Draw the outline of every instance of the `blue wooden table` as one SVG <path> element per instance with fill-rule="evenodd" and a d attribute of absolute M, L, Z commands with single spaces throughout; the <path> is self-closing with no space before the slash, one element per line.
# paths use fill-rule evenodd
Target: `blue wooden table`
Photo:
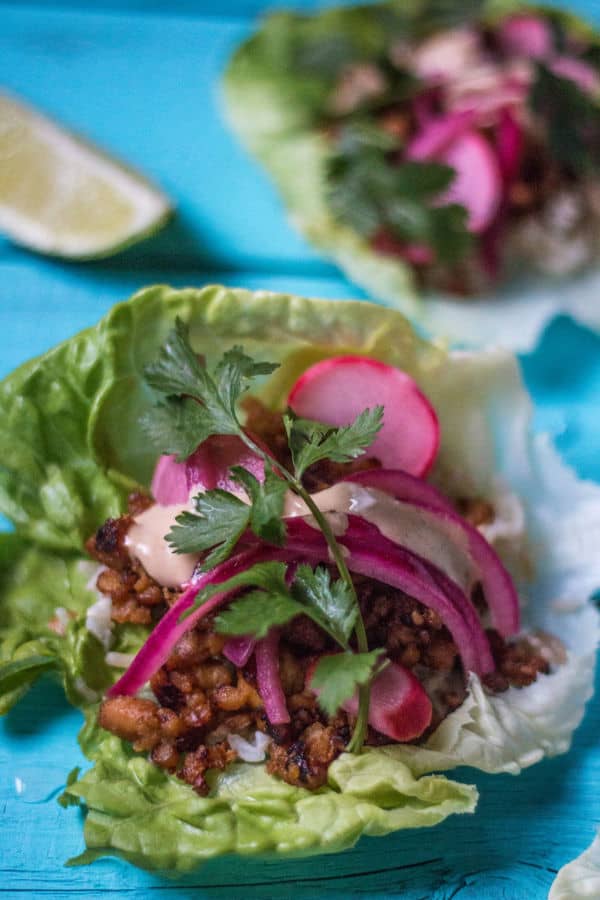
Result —
<path fill-rule="evenodd" d="M 218 77 L 230 52 L 251 29 L 254 17 L 265 5 L 261 0 L 145 0 L 25 4 L 0 5 L 0 82 L 135 165 L 157 180 L 177 202 L 180 216 L 162 235 L 108 262 L 73 266 L 42 260 L 0 241 L 0 374 L 98 319 L 112 303 L 148 283 L 198 284 L 214 281 L 331 297 L 361 296 L 291 230 L 269 182 L 227 132 L 219 113 Z M 478 783 L 481 803 L 475 816 L 451 819 L 434 830 L 405 832 L 385 839 L 366 839 L 347 854 L 295 862 L 220 860 L 181 882 L 167 882 L 111 859 L 85 869 L 64 869 L 63 862 L 82 848 L 80 812 L 62 809 L 55 803 L 69 769 L 83 761 L 75 743 L 80 718 L 50 682 L 44 682 L 0 724 L 0 894 L 7 897 L 96 898 L 108 896 L 170 898 L 400 897 L 439 900 L 537 900 L 545 897 L 556 870 L 588 846 L 600 821 L 600 700 L 593 700 L 570 755 L 540 764 L 517 778 L 460 772 L 457 777 Z M 524 373 L 537 405 L 536 428 L 550 431 L 565 457 L 583 476 L 600 480 L 600 338 L 561 318 L 548 328 L 536 352 L 522 359 Z M 600 20 L 600 5 L 582 0 L 574 6 Z M 323 2 L 304 0 L 288 5 L 317 9 Z"/>

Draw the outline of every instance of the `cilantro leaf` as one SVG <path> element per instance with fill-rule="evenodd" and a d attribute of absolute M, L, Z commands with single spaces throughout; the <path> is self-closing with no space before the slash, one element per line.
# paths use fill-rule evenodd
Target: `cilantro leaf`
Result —
<path fill-rule="evenodd" d="M 190 345 L 188 329 L 181 319 L 177 318 L 173 328 L 159 352 L 155 362 L 147 365 L 144 369 L 145 380 L 154 389 L 166 395 L 188 395 L 196 397 L 203 392 L 210 389 L 208 374 Z"/>
<path fill-rule="evenodd" d="M 247 391 L 253 378 L 262 375 L 269 375 L 279 367 L 279 363 L 261 362 L 256 362 L 244 353 L 243 348 L 236 346 L 225 352 L 215 370 L 215 383 L 219 398 L 235 419 L 236 415 L 236 405 L 241 395 Z"/>
<path fill-rule="evenodd" d="M 434 162 L 406 161 L 399 163 L 390 153 L 398 148 L 397 142 L 377 126 L 357 120 L 341 129 L 327 166 L 328 203 L 334 217 L 370 240 L 381 229 L 388 231 L 400 242 L 416 242 L 431 247 L 437 259 L 443 262 L 455 262 L 467 253 L 472 244 L 472 237 L 467 230 L 467 210 L 456 205 L 438 206 L 435 199 L 446 190 L 454 178 L 453 168 Z"/>
<path fill-rule="evenodd" d="M 247 492 L 251 502 L 251 510 L 249 524 L 253 532 L 260 538 L 270 543 L 280 546 L 284 544 L 286 533 L 285 525 L 282 519 L 285 495 L 288 487 L 286 481 L 276 475 L 271 465 L 266 461 L 264 470 L 265 476 L 263 483 L 259 482 L 254 475 L 244 468 L 239 466 L 233 467 L 231 471 L 234 478 Z"/>
<path fill-rule="evenodd" d="M 538 62 L 536 77 L 529 98 L 531 108 L 540 118 L 544 124 L 552 153 L 559 162 L 570 167 L 575 171 L 599 169 L 600 165 L 600 108 L 596 99 L 585 93 L 573 80 L 561 77 L 542 64 Z"/>
<path fill-rule="evenodd" d="M 423 201 L 434 197 L 449 187 L 454 178 L 454 170 L 449 166 L 435 162 L 424 163 L 413 161 L 404 161 L 401 166 L 391 167 L 391 179 L 398 194 L 411 198 L 417 201 Z"/>
<path fill-rule="evenodd" d="M 310 615 L 312 619 L 332 636 L 340 646 L 347 647 L 359 613 L 355 601 L 347 585 L 341 580 L 332 581 L 330 573 L 323 567 L 318 567 L 314 570 L 307 565 L 301 565 L 297 568 L 291 594 L 305 607 L 303 611 Z"/>
<path fill-rule="evenodd" d="M 307 615 L 320 627 L 332 636 L 337 643 L 346 648 L 357 617 L 357 608 L 347 586 L 341 581 L 332 582 L 327 569 L 319 567 L 314 571 L 307 565 L 300 565 L 296 571 L 293 586 L 289 586 L 286 579 L 286 567 L 284 563 L 273 562 L 258 564 L 226 582 L 209 586 L 202 591 L 196 600 L 196 604 L 204 602 L 217 592 L 248 586 L 256 589 L 230 605 L 216 620 L 216 631 L 232 635 L 252 634 L 258 637 L 265 636 L 271 626 L 284 624 L 301 613 Z"/>
<path fill-rule="evenodd" d="M 215 619 L 215 629 L 219 633 L 235 636 L 244 635 L 252 635 L 257 638 L 265 637 L 271 627 L 283 625 L 303 612 L 301 605 L 292 599 L 288 592 L 282 593 L 267 592 L 263 590 L 257 590 L 244 595 L 241 599 L 233 603 Z"/>
<path fill-rule="evenodd" d="M 341 463 L 347 462 L 360 456 L 372 443 L 382 426 L 383 406 L 378 406 L 371 409 L 367 409 L 360 413 L 350 425 L 337 428 L 296 416 L 289 408 L 284 415 L 284 422 L 294 465 L 296 478 L 300 479 L 308 467 L 321 460 L 328 459 Z"/>
<path fill-rule="evenodd" d="M 160 452 L 175 454 L 178 462 L 182 462 L 196 450 L 199 444 L 214 433 L 214 421 L 203 405 L 188 397 L 181 398 L 169 396 L 159 403 L 141 417 L 140 424 L 147 437 Z"/>
<path fill-rule="evenodd" d="M 181 460 L 190 455 L 203 440 L 212 435 L 240 435 L 241 429 L 236 410 L 237 400 L 248 388 L 252 378 L 258 375 L 270 374 L 279 364 L 252 361 L 240 347 L 235 347 L 225 353 L 212 375 L 199 360 L 190 345 L 187 327 L 178 318 L 155 362 L 144 368 L 146 382 L 166 399 L 147 413 L 143 420 L 145 431 L 162 452 L 173 452 Z"/>
<path fill-rule="evenodd" d="M 341 707 L 343 703 L 353 697 L 358 687 L 366 684 L 381 668 L 380 660 L 383 652 L 380 648 L 369 652 L 361 653 L 354 653 L 347 651 L 338 654 L 323 656 L 318 663 L 311 680 L 311 687 L 318 692 L 318 703 L 328 715 L 334 715 Z"/>
<path fill-rule="evenodd" d="M 239 539 L 248 526 L 251 513 L 250 507 L 233 494 L 219 488 L 196 496 L 194 502 L 198 514 L 186 511 L 177 516 L 176 523 L 167 535 L 166 540 L 176 553 L 197 553 L 214 548 L 203 562 L 202 568 L 205 572 L 227 559 Z"/>
<path fill-rule="evenodd" d="M 285 563 L 276 561 L 256 564 L 225 581 L 214 584 L 208 585 L 199 592 L 195 599 L 193 606 L 182 615 L 183 620 L 207 600 L 218 593 L 231 591 L 245 587 L 259 588 L 268 594 L 281 595 L 288 595 L 289 591 L 286 581 L 286 575 L 287 567 Z M 241 634 L 252 633 L 246 627 Z"/>

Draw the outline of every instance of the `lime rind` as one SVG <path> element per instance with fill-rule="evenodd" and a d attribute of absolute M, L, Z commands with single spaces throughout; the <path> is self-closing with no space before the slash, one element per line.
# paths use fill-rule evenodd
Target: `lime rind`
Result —
<path fill-rule="evenodd" d="M 64 129 L 28 106 L 6 94 L 0 94 L 0 229 L 15 242 L 40 253 L 80 260 L 97 258 L 113 254 L 159 230 L 174 212 L 168 197 L 140 174 L 105 153 L 86 140 Z"/>

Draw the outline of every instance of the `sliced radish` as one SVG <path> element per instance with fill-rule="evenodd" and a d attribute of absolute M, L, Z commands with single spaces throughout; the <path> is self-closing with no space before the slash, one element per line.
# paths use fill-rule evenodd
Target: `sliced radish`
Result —
<path fill-rule="evenodd" d="M 288 400 L 289 406 L 300 416 L 335 426 L 349 425 L 364 409 L 384 405 L 383 426 L 368 451 L 386 467 L 402 469 L 414 475 L 424 475 L 432 466 L 438 449 L 440 436 L 437 416 L 431 404 L 411 377 L 398 369 L 370 358 L 354 356 L 341 356 L 324 360 L 312 366 L 301 375 L 292 388 Z"/>
<path fill-rule="evenodd" d="M 410 670 L 392 661 L 378 674 L 371 684 L 368 718 L 369 724 L 380 733 L 396 741 L 405 742 L 418 738 L 431 723 L 432 713 L 432 704 L 422 685 Z M 344 710 L 355 716 L 358 712 L 359 702 L 358 693 L 341 704 Z M 318 696 L 320 691 L 313 688 L 311 682 L 319 660 L 318 658 L 308 668 L 306 676 L 306 686 Z"/>
<path fill-rule="evenodd" d="M 442 206 L 454 203 L 464 206 L 468 213 L 468 227 L 470 231 L 477 233 L 486 229 L 492 222 L 501 202 L 502 196 L 502 182 L 498 162 L 488 141 L 475 131 L 469 131 L 458 137 L 444 153 L 443 161 L 456 171 L 456 175 L 448 190 L 437 198 L 436 204 Z"/>
<path fill-rule="evenodd" d="M 405 742 L 418 738 L 431 723 L 432 713 L 431 701 L 420 682 L 410 670 L 391 661 L 386 667 L 374 680 L 371 687 L 368 722 L 377 731 L 396 741 Z M 342 704 L 344 709 L 354 715 L 358 712 L 358 697 L 356 696 Z"/>
<path fill-rule="evenodd" d="M 184 463 L 177 463 L 174 455 L 164 455 L 159 458 L 152 481 L 152 493 L 157 502 L 162 505 L 170 505 L 186 502 L 192 489 L 197 487 L 206 490 L 218 488 L 239 494 L 240 486 L 231 478 L 230 469 L 234 466 L 241 466 L 249 471 L 260 481 L 264 481 L 264 464 L 262 459 L 250 450 L 240 438 L 234 435 L 214 435 L 202 442 L 194 453 Z"/>
<path fill-rule="evenodd" d="M 534 59 L 543 59 L 549 57 L 553 51 L 553 40 L 551 28 L 543 18 L 532 14 L 524 13 L 510 16 L 502 22 L 499 32 L 500 43 L 505 51 L 509 54 Z"/>

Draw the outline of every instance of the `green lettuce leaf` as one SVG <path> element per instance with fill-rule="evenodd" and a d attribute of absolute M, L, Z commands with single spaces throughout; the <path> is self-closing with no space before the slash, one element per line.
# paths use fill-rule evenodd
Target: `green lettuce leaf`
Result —
<path fill-rule="evenodd" d="M 189 326 L 193 348 L 213 362 L 226 349 L 240 343 L 251 356 L 281 362 L 281 368 L 261 381 L 260 394 L 272 408 L 283 409 L 290 386 L 307 366 L 331 355 L 355 353 L 379 359 L 409 372 L 439 411 L 443 442 L 431 479 L 450 495 L 489 496 L 508 527 L 490 538 L 513 574 L 524 603 L 524 625 L 559 635 L 567 647 L 567 662 L 525 689 L 490 697 L 473 677 L 467 699 L 422 746 L 382 748 L 364 755 L 376 760 L 382 788 L 394 782 L 383 761 L 404 761 L 414 776 L 467 763 L 487 771 L 516 772 L 544 756 L 566 751 L 592 689 L 599 616 L 587 600 L 600 583 L 597 536 L 600 531 L 600 487 L 577 480 L 543 438 L 533 441 L 528 430 L 532 410 L 514 358 L 503 352 L 449 354 L 419 339 L 399 313 L 365 303 L 317 301 L 286 295 L 211 287 L 178 291 L 158 285 L 115 307 L 99 324 L 18 370 L 0 385 L 0 403 L 23 394 L 28 403 L 14 402 L 2 439 L 6 447 L 27 443 L 27 452 L 11 457 L 12 474 L 0 492 L 0 512 L 15 516 L 16 533 L 0 541 L 1 656 L 9 665 L 29 658 L 29 664 L 4 674 L 10 703 L 45 666 L 45 656 L 54 659 L 76 703 L 92 703 L 76 692 L 82 683 L 96 693 L 109 675 L 104 664 L 105 649 L 85 628 L 84 610 L 96 597 L 85 587 L 91 573 L 80 566 L 81 542 L 108 514 L 120 511 L 128 485 L 148 485 L 155 459 L 141 430 L 133 427 L 152 402 L 141 374 L 179 315 Z M 286 853 L 285 828 L 272 812 L 283 790 L 282 814 L 298 841 L 288 852 L 325 852 L 350 844 L 361 833 L 379 833 L 417 821 L 405 815 L 421 805 L 403 800 L 415 788 L 397 787 L 396 801 L 368 800 L 375 789 L 369 773 L 360 803 L 340 778 L 348 757 L 336 762 L 330 786 L 313 801 L 263 774 L 262 769 L 242 767 L 251 783 L 233 779 L 233 799 L 226 793 L 227 776 L 207 801 L 146 763 L 115 740 L 90 731 L 82 746 L 100 767 L 83 778 L 82 796 L 91 809 L 88 839 L 93 850 L 122 852 L 141 865 L 171 866 L 170 852 L 181 854 L 185 868 L 222 848 L 246 848 L 248 811 L 242 799 L 256 787 L 267 810 L 266 836 L 257 830 L 257 848 Z M 132 814 L 162 815 L 156 798 L 169 795 L 174 810 L 196 809 L 190 827 L 184 812 L 180 830 L 166 811 L 164 844 L 160 827 L 134 843 L 144 817 L 127 826 L 129 796 Z M 304 800 L 340 813 L 340 826 L 303 840 L 311 819 L 297 817 Z M 39 500 L 53 467 L 74 492 L 68 518 L 61 513 L 62 505 Z M 46 627 L 57 605 L 77 613 L 65 639 L 59 640 Z M 143 637 L 143 629 L 115 629 L 113 649 L 131 653 Z M 82 385 L 70 419 L 64 385 Z M 70 442 L 61 458 L 62 440 L 54 435 L 65 418 Z M 198 824 L 215 831 L 208 844 L 196 843 Z M 55 391 L 61 397 L 59 418 L 47 398 Z M 28 502 L 21 507 L 21 483 L 29 484 Z M 86 471 L 96 487 L 79 478 Z M 435 792 L 433 808 L 443 800 Z M 141 801 L 150 797 L 150 811 Z"/>
<path fill-rule="evenodd" d="M 516 0 L 489 0 L 471 5 L 413 1 L 404 3 L 379 3 L 366 7 L 338 7 L 311 15 L 278 12 L 266 17 L 258 31 L 240 46 L 229 63 L 223 83 L 226 116 L 237 135 L 269 172 L 282 196 L 294 225 L 353 281 L 373 297 L 419 322 L 431 334 L 464 345 L 499 344 L 521 352 L 532 349 L 550 319 L 564 311 L 591 327 L 600 328 L 600 306 L 594 301 L 600 289 L 600 272 L 598 268 L 564 279 L 542 276 L 518 277 L 496 287 L 486 297 L 467 301 L 437 291 L 420 297 L 411 268 L 400 259 L 376 253 L 358 231 L 334 219 L 329 205 L 326 172 L 331 155 L 329 142 L 321 126 L 339 64 L 377 59 L 389 44 L 391 30 L 407 41 L 441 27 L 460 23 L 444 21 L 443 15 L 494 19 L 523 8 Z M 598 44 L 598 35 L 575 15 L 536 4 L 527 8 L 540 11 L 572 32 Z M 331 63 L 302 67 L 302 55 L 315 50 L 322 47 L 320 57 Z"/>
<path fill-rule="evenodd" d="M 95 761 L 94 767 L 66 789 L 67 798 L 79 798 L 86 804 L 85 838 L 88 849 L 70 864 L 84 864 L 107 855 L 117 855 L 147 869 L 181 873 L 190 871 L 209 858 L 231 852 L 247 855 L 275 853 L 290 856 L 337 852 L 353 845 L 363 835 L 383 835 L 399 829 L 429 826 L 442 822 L 449 814 L 473 812 L 477 798 L 476 788 L 436 776 L 415 777 L 407 766 L 397 760 L 392 749 L 371 750 L 359 756 L 344 754 L 330 766 L 328 786 L 315 792 L 292 786 L 267 775 L 262 764 L 236 764 L 215 780 L 210 797 L 199 797 L 184 783 L 162 771 L 114 737 L 88 726 L 83 746 Z"/>
<path fill-rule="evenodd" d="M 77 559 L 59 557 L 29 544 L 15 534 L 1 534 L 0 539 L 0 714 L 5 713 L 43 673 L 53 672 L 61 676 L 68 696 L 75 703 L 86 702 L 77 684 L 85 694 L 96 686 L 100 689 L 110 683 L 110 674 L 103 661 L 103 651 L 99 641 L 85 629 L 85 610 L 94 597 L 85 587 L 88 575 L 79 568 Z M 67 628 L 64 636 L 57 635 L 49 626 L 58 606 L 74 616 Z M 93 684 L 86 683 L 86 678 L 92 679 Z"/>
<path fill-rule="evenodd" d="M 592 844 L 578 857 L 561 868 L 551 887 L 548 900 L 581 900 L 600 896 L 600 836 L 596 836 Z"/>
<path fill-rule="evenodd" d="M 97 700 L 114 679 L 114 670 L 105 663 L 106 648 L 86 626 L 86 610 L 96 599 L 95 593 L 86 586 L 97 566 L 69 555 L 61 556 L 29 543 L 16 534 L 0 534 L 0 715 L 6 713 L 43 674 L 51 673 L 61 680 L 69 701 L 77 706 L 83 707 Z M 131 653 L 137 650 L 148 632 L 135 626 L 117 626 L 114 630 L 112 649 L 118 652 Z M 62 608 L 70 619 L 63 634 L 57 634 L 48 624 L 56 618 L 56 608 Z"/>

